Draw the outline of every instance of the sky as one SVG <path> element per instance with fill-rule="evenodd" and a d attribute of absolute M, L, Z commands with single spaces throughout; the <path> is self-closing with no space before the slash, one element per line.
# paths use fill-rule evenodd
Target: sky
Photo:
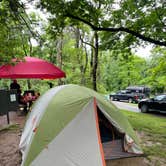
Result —
<path fill-rule="evenodd" d="M 148 45 L 145 47 L 138 47 L 136 51 L 135 50 L 135 54 L 141 57 L 145 58 L 149 58 L 149 57 L 151 53 L 150 51 L 152 50 L 152 45 L 148 44 L 150 45 Z"/>

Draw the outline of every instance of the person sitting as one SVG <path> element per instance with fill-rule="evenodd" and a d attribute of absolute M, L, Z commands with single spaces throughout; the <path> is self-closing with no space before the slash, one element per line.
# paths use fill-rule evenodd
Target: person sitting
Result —
<path fill-rule="evenodd" d="M 33 101 L 35 101 L 40 95 L 40 93 L 39 92 L 35 92 L 34 95 L 32 93 L 28 92 L 29 93 L 24 93 L 24 95 L 22 97 L 21 102 L 26 105 L 27 112 L 30 110 L 33 103 Z"/>
<path fill-rule="evenodd" d="M 39 92 L 35 92 L 35 97 L 34 95 L 35 100 L 39 98 L 40 94 Z"/>
<path fill-rule="evenodd" d="M 28 105 L 28 99 L 27 95 L 22 95 L 21 94 L 19 103 L 21 107 L 22 109 L 23 107 L 23 114 L 27 115 L 25 114 L 27 114 L 29 110 Z"/>

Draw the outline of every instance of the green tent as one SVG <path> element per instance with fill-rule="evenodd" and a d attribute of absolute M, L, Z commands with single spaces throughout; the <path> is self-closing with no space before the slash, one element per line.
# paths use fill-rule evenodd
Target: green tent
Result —
<path fill-rule="evenodd" d="M 21 138 L 20 144 L 19 146 L 22 153 L 22 166 L 27 166 L 31 165 L 36 166 L 71 166 L 75 165 L 84 166 L 99 166 L 106 165 L 106 160 L 110 159 L 114 159 L 126 156 L 142 154 L 137 138 L 127 119 L 120 113 L 118 109 L 101 95 L 90 89 L 76 85 L 62 85 L 49 90 L 36 101 L 28 118 L 23 132 Z M 120 146 L 119 150 L 113 150 L 118 146 Z"/>

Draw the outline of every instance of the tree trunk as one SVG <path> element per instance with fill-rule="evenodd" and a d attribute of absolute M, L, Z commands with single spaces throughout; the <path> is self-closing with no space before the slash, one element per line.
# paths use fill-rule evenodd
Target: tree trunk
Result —
<path fill-rule="evenodd" d="M 81 37 L 81 35 L 79 32 L 80 47 L 82 51 L 84 48 L 85 52 L 85 60 L 82 54 L 81 53 L 81 57 L 79 61 L 82 61 L 78 64 L 82 64 L 80 65 L 81 77 L 81 81 L 80 81 L 82 85 L 85 85 L 86 83 L 85 73 L 86 73 L 88 62 L 88 54 L 86 46 L 86 44 L 89 44 L 85 42 L 84 42 L 83 38 L 84 40 L 84 35 L 83 33 Z"/>
<path fill-rule="evenodd" d="M 94 55 L 93 62 L 93 88 L 96 92 L 97 90 L 97 74 L 98 60 L 98 35 L 96 30 L 94 35 L 95 43 Z"/>
<path fill-rule="evenodd" d="M 86 82 L 85 75 L 87 69 L 88 61 L 88 53 L 85 45 L 85 57 L 86 55 L 85 60 L 85 64 L 83 68 L 82 73 L 81 84 L 85 85 Z"/>
<path fill-rule="evenodd" d="M 76 27 L 75 32 L 75 37 L 76 43 L 75 44 L 75 48 L 78 50 L 81 46 L 80 37 L 81 39 L 80 34 L 81 36 L 80 31 L 78 27 Z M 82 56 L 81 54 L 77 52 L 77 56 L 76 54 L 77 58 L 77 59 L 79 66 L 81 79 L 80 80 L 81 85 L 82 83 L 83 71 L 83 67 L 82 62 L 83 64 L 82 59 L 81 55 Z"/>
<path fill-rule="evenodd" d="M 31 84 L 30 79 L 27 79 L 27 82 L 28 90 L 32 89 L 31 88 Z"/>
<path fill-rule="evenodd" d="M 95 48 L 94 50 L 95 47 L 94 44 L 94 34 L 91 40 L 91 45 L 93 45 L 94 47 L 91 47 L 91 51 L 90 62 L 90 78 L 93 78 L 93 70 L 94 62 L 93 64 L 94 59 L 93 61 L 94 57 L 94 52 Z M 92 84 L 93 86 L 93 82 L 92 80 Z"/>
<path fill-rule="evenodd" d="M 29 36 L 29 56 L 33 55 L 32 54 L 32 50 L 33 52 L 32 47 L 33 49 L 32 44 Z M 32 88 L 30 79 L 28 79 L 27 82 L 28 90 Z M 27 54 L 26 55 L 27 57 Z"/>
<path fill-rule="evenodd" d="M 58 42 L 57 45 L 57 64 L 59 68 L 62 68 L 62 53 L 63 39 L 63 35 L 60 36 L 62 37 L 60 37 Z M 60 85 L 64 84 L 64 83 L 60 78 L 58 81 L 58 85 Z"/>

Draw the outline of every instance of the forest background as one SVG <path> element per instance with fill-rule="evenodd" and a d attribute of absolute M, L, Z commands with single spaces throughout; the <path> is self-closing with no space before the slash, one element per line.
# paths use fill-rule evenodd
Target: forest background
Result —
<path fill-rule="evenodd" d="M 47 91 L 51 82 L 54 86 L 62 84 L 77 84 L 92 88 L 97 91 L 107 94 L 125 88 L 130 85 L 144 85 L 149 86 L 154 94 L 159 93 L 163 93 L 166 89 L 166 2 L 162 0 L 143 1 L 127 0 L 52 0 L 52 1 L 46 0 L 0 0 L 0 65 L 10 63 L 11 58 L 22 58 L 25 56 L 32 56 L 41 58 L 52 62 L 66 72 L 66 78 L 58 80 L 19 80 L 23 90 L 29 88 L 42 92 Z M 134 51 L 141 47 L 145 47 L 152 43 L 152 48 L 150 56 L 146 58 L 138 56 Z M 9 87 L 10 80 L 0 79 L 0 88 Z M 33 6 L 37 11 L 27 12 L 29 6 Z M 41 18 L 41 13 L 46 16 Z M 37 44 L 34 45 L 34 40 Z M 40 10 L 42 12 L 35 12 Z"/>

